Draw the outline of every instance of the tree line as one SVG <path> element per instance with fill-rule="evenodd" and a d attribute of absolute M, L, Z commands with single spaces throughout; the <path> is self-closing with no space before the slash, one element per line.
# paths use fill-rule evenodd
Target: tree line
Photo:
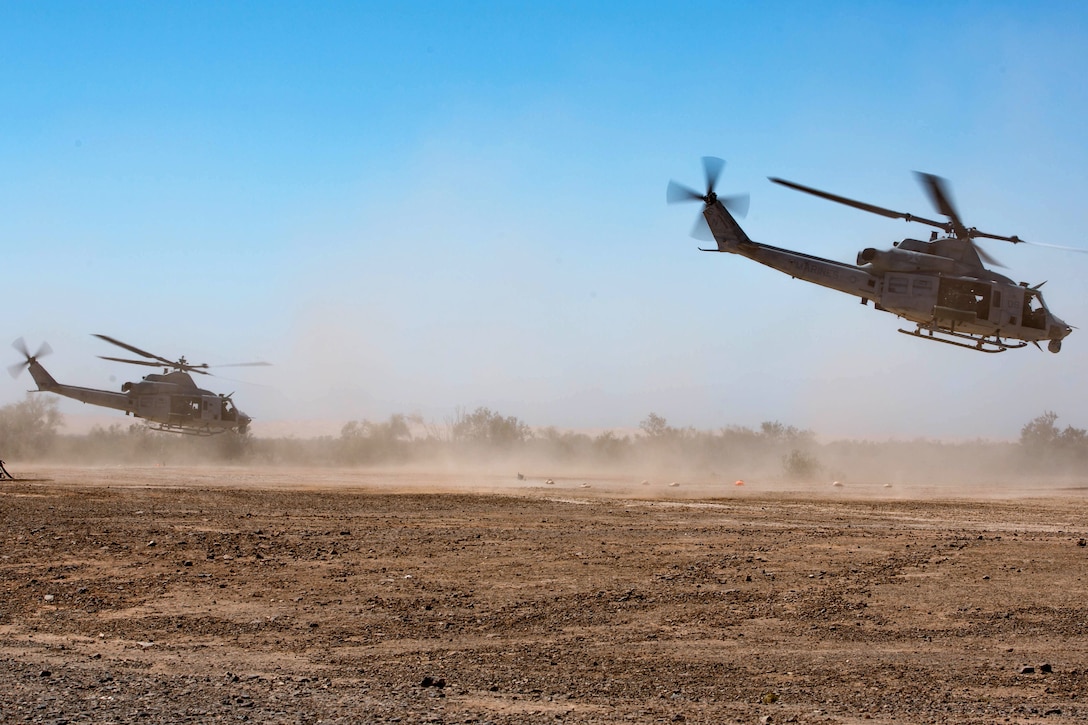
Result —
<path fill-rule="evenodd" d="M 196 462 L 308 466 L 362 466 L 447 463 L 468 464 L 487 462 L 515 467 L 600 466 L 615 470 L 683 470 L 704 475 L 736 471 L 792 479 L 810 479 L 884 475 L 898 465 L 906 475 L 948 476 L 973 470 L 982 476 L 1008 471 L 1046 475 L 1076 474 L 1088 469 L 1088 431 L 1070 426 L 1058 427 L 1058 415 L 1050 410 L 1024 424 L 1017 442 L 976 441 L 952 443 L 926 440 L 875 442 L 844 440 L 820 443 L 814 432 L 768 420 L 755 427 L 732 425 L 710 430 L 671 426 L 665 417 L 652 412 L 638 424 L 637 432 L 604 431 L 592 434 L 549 427 L 534 428 L 520 419 L 482 407 L 470 412 L 458 409 L 444 424 L 429 423 L 417 415 L 394 414 L 384 421 L 352 420 L 343 425 L 339 435 L 304 439 L 259 437 L 231 433 L 204 438 L 157 432 L 140 422 L 96 427 L 81 436 L 61 433 L 63 421 L 55 398 L 30 393 L 23 401 L 0 407 L 0 457 L 10 462 L 181 464 Z"/>

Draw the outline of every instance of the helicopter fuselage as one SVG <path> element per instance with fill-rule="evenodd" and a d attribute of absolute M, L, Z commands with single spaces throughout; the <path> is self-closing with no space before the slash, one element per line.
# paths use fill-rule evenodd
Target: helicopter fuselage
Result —
<path fill-rule="evenodd" d="M 1048 340 L 1051 352 L 1060 351 L 1061 341 L 1072 329 L 1047 309 L 1039 291 L 983 267 L 969 241 L 949 237 L 925 242 L 908 238 L 889 250 L 864 249 L 859 253 L 857 266 L 752 241 L 721 202 L 712 198 L 703 211 L 718 248 L 701 250 L 735 253 L 794 277 L 861 298 L 863 303 L 873 302 L 876 309 L 892 313 L 919 325 L 914 334 L 945 335 L 953 339 L 935 338 L 943 342 L 993 352 Z M 1006 338 L 1022 342 L 1010 344 Z"/>
<path fill-rule="evenodd" d="M 37 360 L 30 360 L 29 369 L 39 391 L 53 393 L 94 405 L 115 409 L 156 424 L 158 430 L 199 435 L 211 435 L 231 430 L 245 431 L 251 419 L 236 409 L 229 397 L 199 388 L 188 373 L 178 371 L 147 375 L 141 381 L 123 383 L 121 393 L 58 383 Z"/>
<path fill-rule="evenodd" d="M 121 389 L 135 401 L 133 415 L 158 423 L 169 428 L 198 428 L 216 432 L 241 427 L 243 431 L 248 418 L 235 409 L 229 398 L 198 387 L 187 372 L 174 371 L 163 374 L 149 374 L 140 381 L 125 383 Z"/>

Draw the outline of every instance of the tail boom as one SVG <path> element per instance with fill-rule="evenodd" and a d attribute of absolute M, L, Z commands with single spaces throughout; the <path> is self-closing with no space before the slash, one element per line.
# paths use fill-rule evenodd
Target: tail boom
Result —
<path fill-rule="evenodd" d="M 135 403 L 127 394 L 63 384 L 58 383 L 46 369 L 35 359 L 31 359 L 28 366 L 30 373 L 40 392 L 48 392 L 78 400 L 84 403 L 111 408 L 131 413 L 135 411 Z"/>
<path fill-rule="evenodd" d="M 715 201 L 704 209 L 703 213 L 717 244 L 717 251 L 737 254 L 796 278 L 866 299 L 880 299 L 882 280 L 860 267 L 752 241 L 729 212 L 720 202 Z"/>

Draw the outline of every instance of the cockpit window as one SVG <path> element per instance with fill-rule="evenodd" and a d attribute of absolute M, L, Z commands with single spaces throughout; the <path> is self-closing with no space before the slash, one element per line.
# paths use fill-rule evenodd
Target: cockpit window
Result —
<path fill-rule="evenodd" d="M 1033 290 L 1029 290 L 1025 292 L 1023 318 L 1023 326 L 1038 329 L 1045 329 L 1046 325 L 1046 313 L 1041 296 L 1038 291 Z"/>

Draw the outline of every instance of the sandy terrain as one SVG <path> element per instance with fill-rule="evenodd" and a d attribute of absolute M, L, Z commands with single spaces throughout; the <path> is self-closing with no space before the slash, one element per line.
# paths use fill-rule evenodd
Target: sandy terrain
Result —
<path fill-rule="evenodd" d="M 1088 721 L 1087 507 L 1082 489 L 959 490 L 850 485 L 792 486 L 568 478 L 545 484 L 542 476 L 347 471 L 25 467 L 13 472 L 32 480 L 0 483 L 0 720 L 19 722 L 294 722 L 512 723 L 524 722 L 1071 723 Z"/>

